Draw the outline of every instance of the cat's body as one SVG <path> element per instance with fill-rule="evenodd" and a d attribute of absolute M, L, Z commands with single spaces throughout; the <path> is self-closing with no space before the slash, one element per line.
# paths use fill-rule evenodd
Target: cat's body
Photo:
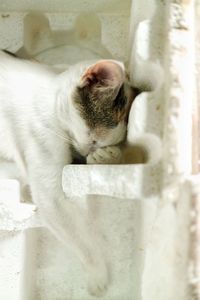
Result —
<path fill-rule="evenodd" d="M 58 74 L 46 67 L 38 64 L 17 59 L 0 51 L 0 158 L 16 164 L 20 174 L 20 179 L 24 185 L 29 184 L 31 195 L 49 229 L 60 241 L 73 249 L 80 259 L 88 273 L 88 279 L 90 294 L 101 295 L 104 291 L 108 283 L 108 272 L 102 249 L 100 238 L 96 233 L 92 221 L 88 219 L 85 213 L 67 199 L 62 190 L 61 179 L 63 167 L 67 164 L 72 163 L 73 156 L 72 145 L 82 156 L 86 157 L 87 163 L 116 163 L 120 156 L 120 150 L 114 146 L 124 139 L 126 131 L 127 117 L 130 105 L 134 97 L 131 88 L 125 85 L 125 72 L 121 63 L 114 61 L 101 61 L 94 64 L 90 62 L 85 62 L 71 68 L 62 74 Z"/>

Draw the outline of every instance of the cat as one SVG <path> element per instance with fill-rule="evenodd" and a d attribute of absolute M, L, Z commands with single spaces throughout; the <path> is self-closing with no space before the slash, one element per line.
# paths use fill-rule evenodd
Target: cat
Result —
<path fill-rule="evenodd" d="M 47 66 L 42 65 L 38 63 L 16 58 L 1 50 L 0 57 L 0 158 L 7 161 L 14 161 L 20 173 L 20 180 L 24 186 L 29 185 L 32 198 L 38 209 L 46 225 L 55 236 L 78 256 L 88 274 L 88 289 L 91 295 L 100 296 L 106 291 L 109 281 L 109 273 L 102 248 L 101 237 L 96 232 L 91 220 L 87 218 L 87 213 L 68 200 L 62 189 L 62 171 L 64 166 L 72 163 L 75 152 L 86 158 L 87 164 L 102 163 L 118 163 L 122 157 L 119 145 L 125 138 L 129 111 L 132 103 L 137 93 L 131 86 L 122 63 L 114 60 L 85 61 L 70 67 L 64 72 L 59 74 Z"/>

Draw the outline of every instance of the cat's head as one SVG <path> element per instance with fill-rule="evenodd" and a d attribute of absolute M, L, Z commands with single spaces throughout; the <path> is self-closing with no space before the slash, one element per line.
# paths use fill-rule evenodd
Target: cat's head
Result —
<path fill-rule="evenodd" d="M 74 115 L 71 125 L 71 130 L 73 145 L 80 154 L 85 156 L 85 155 L 99 147 L 103 147 L 117 144 L 124 140 L 126 133 L 129 112 L 132 102 L 137 94 L 137 90 L 132 88 L 122 63 L 112 60 L 101 60 L 96 63 L 89 66 L 82 72 L 77 85 L 74 89 L 72 94 L 73 108 L 70 113 Z"/>

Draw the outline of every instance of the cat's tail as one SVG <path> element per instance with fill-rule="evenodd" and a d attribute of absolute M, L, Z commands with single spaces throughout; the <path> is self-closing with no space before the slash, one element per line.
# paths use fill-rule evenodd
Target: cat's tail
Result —
<path fill-rule="evenodd" d="M 145 133 L 143 134 L 136 134 L 135 133 L 133 137 L 128 136 L 127 147 L 128 148 L 133 150 L 129 150 L 129 155 L 131 154 L 132 155 L 133 163 L 147 163 L 152 165 L 157 163 L 161 160 L 163 152 L 162 149 L 162 143 L 160 138 L 154 134 L 149 133 Z M 138 157 L 138 152 L 140 156 L 140 158 L 134 158 L 135 152 Z M 134 150 L 137 149 L 137 151 Z"/>

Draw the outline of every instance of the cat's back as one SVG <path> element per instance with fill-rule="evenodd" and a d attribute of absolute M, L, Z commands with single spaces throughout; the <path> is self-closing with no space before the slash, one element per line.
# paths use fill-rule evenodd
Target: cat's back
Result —
<path fill-rule="evenodd" d="M 33 101 L 37 100 L 37 95 L 44 93 L 52 88 L 53 90 L 53 84 L 56 73 L 47 66 L 42 65 L 36 62 L 28 61 L 22 59 L 16 58 L 0 50 L 0 110 L 10 107 L 10 109 L 20 111 L 21 108 L 30 108 Z"/>
<path fill-rule="evenodd" d="M 48 67 L 43 66 L 36 62 L 27 61 L 10 56 L 10 55 L 0 51 L 0 140 L 4 141 L 0 146 L 0 157 L 5 157 L 13 160 L 13 150 L 14 148 L 16 153 L 18 144 L 23 150 L 24 145 L 23 141 L 28 139 L 30 134 L 29 132 L 31 125 L 33 128 L 36 118 L 38 120 L 42 119 L 40 111 L 40 106 L 45 106 L 47 111 L 48 104 L 43 102 L 51 101 L 49 90 L 53 89 L 52 83 L 55 75 Z"/>
<path fill-rule="evenodd" d="M 54 71 L 47 66 L 43 65 L 40 64 L 35 61 L 29 61 L 17 58 L 14 57 L 2 51 L 0 51 L 0 85 L 4 84 L 13 85 L 17 86 L 17 84 L 23 84 L 24 88 L 27 84 L 33 85 L 38 82 L 42 80 L 43 82 L 47 81 L 52 78 L 56 75 Z"/>

